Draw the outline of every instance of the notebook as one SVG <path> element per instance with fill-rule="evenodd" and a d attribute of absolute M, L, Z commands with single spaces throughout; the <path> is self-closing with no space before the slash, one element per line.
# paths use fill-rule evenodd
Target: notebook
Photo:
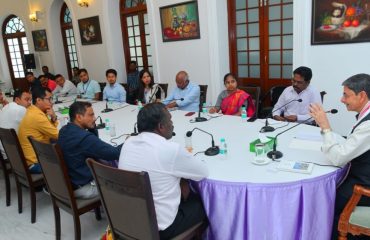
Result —
<path fill-rule="evenodd" d="M 295 172 L 299 173 L 310 174 L 312 173 L 313 167 L 314 164 L 310 163 L 303 162 L 289 161 L 282 161 L 278 164 L 277 168 L 278 170 L 285 171 Z"/>

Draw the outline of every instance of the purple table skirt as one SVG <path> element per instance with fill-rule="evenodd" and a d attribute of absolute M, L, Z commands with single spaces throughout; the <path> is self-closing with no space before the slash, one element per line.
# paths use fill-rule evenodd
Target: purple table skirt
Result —
<path fill-rule="evenodd" d="M 233 240 L 242 240 L 246 239 L 255 240 L 326 240 L 330 239 L 333 219 L 336 187 L 341 178 L 344 176 L 346 169 L 338 169 L 337 171 L 318 177 L 311 179 L 287 183 L 271 184 L 236 183 L 226 182 L 206 179 L 196 184 L 203 201 L 210 225 L 206 234 L 206 239 Z"/>

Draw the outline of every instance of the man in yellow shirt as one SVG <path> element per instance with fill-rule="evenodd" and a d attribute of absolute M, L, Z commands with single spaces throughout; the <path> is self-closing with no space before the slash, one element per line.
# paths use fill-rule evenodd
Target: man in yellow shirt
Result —
<path fill-rule="evenodd" d="M 52 94 L 49 89 L 41 88 L 36 88 L 32 90 L 32 101 L 33 105 L 28 108 L 26 113 L 23 119 L 20 124 L 18 137 L 26 159 L 30 172 L 33 174 L 41 173 L 41 168 L 37 160 L 35 153 L 31 144 L 28 139 L 28 136 L 32 136 L 35 140 L 46 143 L 50 143 L 50 139 L 58 139 L 58 133 L 57 126 L 58 124 L 56 115 L 52 108 Z"/>

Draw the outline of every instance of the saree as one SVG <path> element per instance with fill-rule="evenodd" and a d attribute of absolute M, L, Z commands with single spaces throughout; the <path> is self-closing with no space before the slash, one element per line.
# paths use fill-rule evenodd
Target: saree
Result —
<path fill-rule="evenodd" d="M 220 108 L 221 108 L 223 114 L 228 115 L 233 115 L 237 113 L 247 99 L 247 116 L 250 117 L 254 115 L 256 109 L 251 96 L 247 93 L 242 90 L 237 89 L 236 92 L 233 93 L 226 97 L 222 100 Z"/>

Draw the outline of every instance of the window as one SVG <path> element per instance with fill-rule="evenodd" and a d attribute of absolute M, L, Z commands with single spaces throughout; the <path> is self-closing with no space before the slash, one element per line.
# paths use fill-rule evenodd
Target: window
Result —
<path fill-rule="evenodd" d="M 148 69 L 152 72 L 152 55 L 150 39 L 147 10 L 145 0 L 121 0 L 121 18 L 123 38 L 124 47 L 126 63 L 128 67 L 129 62 L 133 60 L 137 62 L 139 70 L 144 68 Z"/>
<path fill-rule="evenodd" d="M 230 63 L 232 71 L 237 74 L 243 85 L 253 84 L 261 86 L 263 91 L 267 91 L 274 85 L 289 85 L 292 74 L 293 44 L 293 0 L 228 0 L 229 14 L 230 38 Z"/>
<path fill-rule="evenodd" d="M 79 67 L 78 59 L 77 54 L 77 49 L 73 30 L 71 14 L 66 3 L 64 3 L 61 10 L 60 22 L 61 26 L 61 31 L 63 39 L 64 50 L 65 54 L 69 77 L 71 80 L 72 78 L 72 69 L 75 67 Z"/>
<path fill-rule="evenodd" d="M 25 31 L 24 25 L 20 18 L 14 15 L 11 15 L 5 19 L 2 30 L 3 34 L 4 43 L 7 57 L 9 69 L 11 75 L 12 83 L 14 88 L 21 88 L 24 83 L 25 73 L 24 54 L 29 54 L 29 49 Z"/>

